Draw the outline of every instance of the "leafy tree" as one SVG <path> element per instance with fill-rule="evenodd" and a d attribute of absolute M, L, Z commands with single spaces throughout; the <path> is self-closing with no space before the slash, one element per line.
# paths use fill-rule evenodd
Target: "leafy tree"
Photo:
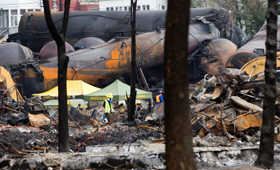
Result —
<path fill-rule="evenodd" d="M 207 1 L 209 0 L 191 0 L 191 8 L 203 8 L 208 7 L 207 4 L 208 6 Z"/>
<path fill-rule="evenodd" d="M 265 18 L 267 6 L 267 1 L 265 0 L 209 0 L 202 2 L 204 3 L 199 3 L 202 1 L 198 1 L 192 0 L 192 8 L 214 7 L 221 7 L 231 12 L 234 24 L 239 27 L 246 33 L 248 37 L 253 37 L 265 22 Z"/>

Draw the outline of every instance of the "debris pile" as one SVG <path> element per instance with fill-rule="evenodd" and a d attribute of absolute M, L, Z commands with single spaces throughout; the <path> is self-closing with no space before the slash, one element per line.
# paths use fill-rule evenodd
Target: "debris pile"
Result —
<path fill-rule="evenodd" d="M 209 134 L 216 136 L 226 136 L 229 141 L 234 142 L 255 142 L 259 141 L 259 130 L 262 124 L 262 108 L 263 102 L 265 81 L 263 72 L 253 77 L 246 75 L 244 71 L 236 69 L 231 69 L 220 69 L 221 76 L 205 75 L 204 79 L 194 85 L 190 86 L 190 107 L 193 136 L 198 136 L 203 139 L 209 139 Z M 225 142 L 220 141 L 220 145 L 226 145 Z M 276 115 L 276 123 L 279 123 L 279 119 Z M 279 99 L 276 104 L 277 109 L 279 106 Z M 280 89 L 279 83 L 276 89 Z"/>
<path fill-rule="evenodd" d="M 74 107 L 71 107 L 68 118 L 69 118 L 69 123 L 70 149 L 74 152 L 85 152 L 87 146 L 107 144 L 130 144 L 142 140 L 151 141 L 155 139 L 163 138 L 163 133 L 155 126 L 158 119 L 146 120 L 145 122 L 145 118 L 148 114 L 146 109 L 141 110 L 141 112 L 137 114 L 139 118 L 136 126 L 131 127 L 126 124 L 126 119 L 127 115 L 125 111 L 125 106 L 121 105 L 116 108 L 116 112 L 110 116 L 112 120 L 109 124 L 105 124 L 99 109 L 94 109 L 83 112 L 80 111 Z M 33 107 L 25 107 L 27 108 L 31 108 L 27 114 L 23 113 L 9 113 L 6 118 L 1 121 L 0 135 L 1 141 L 0 150 L 2 154 L 0 157 L 6 154 L 11 155 L 15 154 L 18 155 L 25 155 L 29 153 L 52 152 L 58 152 L 58 111 L 45 106 L 43 104 L 36 96 L 35 98 L 26 99 L 26 104 Z"/>
<path fill-rule="evenodd" d="M 258 148 L 250 148 L 260 141 L 260 128 L 262 124 L 262 116 L 263 112 L 262 108 L 264 93 L 264 73 L 260 73 L 253 77 L 249 77 L 245 72 L 237 69 L 220 69 L 221 76 L 206 75 L 203 80 L 195 84 L 190 84 L 190 105 L 191 121 L 193 137 L 193 146 L 203 149 L 196 149 L 196 159 L 208 166 L 207 162 L 218 162 L 210 159 L 207 155 L 212 150 L 202 148 L 215 148 L 222 146 L 229 148 L 242 148 L 246 147 L 253 153 Z M 164 108 L 164 103 L 160 103 L 152 108 L 144 108 L 136 112 L 135 117 L 136 124 L 132 126 L 126 122 L 127 116 L 127 107 L 122 103 L 114 107 L 115 112 L 111 114 L 109 123 L 103 122 L 103 118 L 101 113 L 102 108 L 101 104 L 90 110 L 81 111 L 78 109 L 69 105 L 68 112 L 68 120 L 71 152 L 86 152 L 90 147 L 95 148 L 118 145 L 122 146 L 135 144 L 142 145 L 142 141 L 151 144 L 165 143 Z M 11 97 L 4 97 L 5 109 L 0 120 L 0 153 L 2 158 L 23 156 L 28 154 L 53 153 L 58 153 L 58 111 L 51 107 L 47 107 L 36 97 L 25 99 L 25 102 L 18 102 L 9 98 Z M 280 142 L 280 127 L 276 126 L 275 130 L 275 140 Z M 280 119 L 277 112 L 275 123 L 277 126 L 280 122 Z M 280 108 L 280 98 L 275 103 L 276 108 Z M 279 89 L 276 94 L 279 98 Z M 277 90 L 280 86 L 277 82 Z M 161 150 L 157 153 L 165 152 Z"/>

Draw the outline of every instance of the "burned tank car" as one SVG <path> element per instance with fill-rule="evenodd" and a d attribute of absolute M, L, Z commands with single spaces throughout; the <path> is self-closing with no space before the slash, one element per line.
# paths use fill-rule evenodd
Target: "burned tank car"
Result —
<path fill-rule="evenodd" d="M 129 37 L 131 32 L 130 25 L 130 11 L 71 11 L 69 15 L 68 25 L 66 34 L 65 41 L 69 43 L 73 46 L 81 39 L 87 37 L 95 37 L 107 41 L 117 36 L 122 37 Z M 42 47 L 47 43 L 53 39 L 48 29 L 44 16 L 44 12 L 26 12 L 21 18 L 19 25 L 17 34 L 9 35 L 8 41 L 15 41 L 19 39 L 21 44 L 28 47 L 35 52 L 39 52 Z M 165 21 L 166 11 L 160 10 L 152 10 L 150 11 L 137 11 L 136 18 L 136 29 L 138 33 L 154 31 L 158 27 L 165 27 Z M 64 12 L 51 12 L 52 18 L 58 30 L 61 30 Z"/>
<path fill-rule="evenodd" d="M 107 81 L 111 79 L 118 78 L 124 75 L 129 74 L 130 70 L 131 52 L 131 39 L 124 39 L 124 40 L 111 43 L 105 43 L 86 49 L 81 49 L 67 54 L 69 61 L 67 72 L 67 80 L 82 80 L 89 84 L 96 85 Z M 159 66 L 163 64 L 163 59 L 164 39 L 165 31 L 161 29 L 161 31 L 142 34 L 136 36 L 136 61 L 137 67 L 145 69 Z M 24 77 L 22 82 L 23 86 L 23 91 L 24 95 L 29 96 L 34 93 L 40 93 L 49 90 L 57 85 L 58 68 L 57 67 L 57 58 L 54 57 L 46 59 L 48 61 L 40 65 L 40 75 L 34 67 L 29 67 L 25 69 L 25 74 L 21 76 Z M 44 78 L 37 77 L 39 76 Z"/>
<path fill-rule="evenodd" d="M 0 47 L 0 66 L 3 66 L 18 63 L 22 62 L 26 60 L 34 58 L 33 57 L 33 52 L 28 48 L 17 43 L 11 42 L 9 43 L 7 43 L 1 46 Z"/>
<path fill-rule="evenodd" d="M 246 34 L 239 28 L 233 25 L 231 14 L 223 8 L 214 8 L 208 15 L 192 18 L 189 25 L 189 38 L 188 36 L 189 43 L 188 50 L 189 54 L 188 58 L 189 62 L 189 81 L 194 82 L 201 79 L 206 74 L 210 74 L 219 75 L 219 68 L 225 68 L 228 59 L 235 53 L 236 49 L 242 46 L 247 42 L 248 38 Z"/>
<path fill-rule="evenodd" d="M 91 37 L 95 37 L 107 41 L 115 37 L 130 37 L 131 30 L 130 17 L 130 11 L 70 11 L 66 36 L 65 40 L 73 46 L 82 38 Z M 26 12 L 21 18 L 18 29 L 18 33 L 9 35 L 8 41 L 13 42 L 20 41 L 21 44 L 28 47 L 35 52 L 39 52 L 44 45 L 53 39 L 48 29 L 44 16 L 44 12 Z M 161 28 L 165 27 L 166 17 L 166 10 L 151 10 L 149 11 L 136 11 L 136 29 L 137 33 L 141 33 L 154 31 L 157 27 Z M 195 8 L 190 10 L 190 18 L 194 18 L 200 16 L 206 16 L 210 14 L 217 15 L 220 17 L 227 12 L 221 8 Z M 51 12 L 52 18 L 58 30 L 61 29 L 64 12 Z M 231 33 L 228 33 L 229 29 L 232 30 L 232 24 L 225 26 L 227 27 L 223 33 L 227 37 L 234 40 Z M 237 39 L 235 43 L 240 43 Z M 218 27 L 224 27 L 223 24 Z M 229 19 L 226 16 L 225 19 Z"/>
<path fill-rule="evenodd" d="M 254 36 L 252 39 L 251 39 L 244 45 L 235 52 L 235 54 L 230 57 L 227 63 L 227 68 L 236 68 L 240 69 L 247 63 L 252 60 L 261 56 L 264 56 L 266 53 L 266 48 L 265 44 L 267 32 L 267 27 L 266 22 Z M 277 51 L 279 51 L 280 47 L 279 38 L 280 40 L 280 19 L 278 15 L 278 19 L 277 26 L 278 24 L 277 39 Z"/>

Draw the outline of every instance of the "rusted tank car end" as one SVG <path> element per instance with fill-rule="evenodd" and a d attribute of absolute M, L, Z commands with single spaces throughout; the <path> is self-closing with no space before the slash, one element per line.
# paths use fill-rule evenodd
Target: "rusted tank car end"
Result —
<path fill-rule="evenodd" d="M 236 51 L 237 47 L 234 43 L 227 39 L 221 38 L 217 38 L 219 39 L 214 39 L 209 41 L 205 41 L 199 45 L 194 54 L 190 54 L 189 57 L 189 78 L 190 82 L 195 82 L 204 77 L 205 74 L 212 74 L 216 76 L 220 75 L 220 68 L 225 68 L 228 60 Z"/>
<path fill-rule="evenodd" d="M 40 58 L 42 59 L 46 59 L 54 57 L 58 56 L 57 55 L 57 45 L 55 41 L 51 41 L 49 42 L 43 46 L 41 50 L 40 51 Z M 67 53 L 75 51 L 75 50 L 69 43 L 65 42 L 65 52 Z"/>
<path fill-rule="evenodd" d="M 235 68 L 240 69 L 248 62 L 258 57 L 259 57 L 259 55 L 251 51 L 239 51 L 241 52 L 237 52 L 229 58 L 226 64 L 226 67 L 229 68 Z"/>
<path fill-rule="evenodd" d="M 227 65 L 228 68 L 236 68 L 240 69 L 245 67 L 245 65 L 249 65 L 246 63 L 253 63 L 257 61 L 261 61 L 262 59 L 259 60 L 255 58 L 257 58 L 265 55 L 266 51 L 266 47 L 265 44 L 267 32 L 266 27 L 266 23 L 265 23 L 256 34 L 253 38 L 240 48 L 239 48 L 233 56 L 228 60 Z M 280 19 L 278 16 L 278 21 L 277 25 L 278 25 L 277 37 L 280 37 Z M 280 48 L 279 39 L 277 45 L 278 46 L 277 49 L 279 50 Z"/>
<path fill-rule="evenodd" d="M 230 41 L 226 39 L 220 38 L 221 39 L 217 39 L 210 41 L 210 43 L 202 50 L 204 55 L 200 56 L 199 60 L 199 64 L 198 68 L 199 68 L 208 74 L 212 74 L 216 76 L 219 76 L 220 74 L 219 68 L 225 68 L 228 60 L 236 51 L 237 47 L 235 44 Z"/>
<path fill-rule="evenodd" d="M 0 47 L 0 65 L 2 66 L 12 64 L 19 63 L 28 59 L 32 59 L 33 57 L 33 52 L 28 48 L 17 43 L 10 42 L 12 43 L 7 43 L 1 46 Z"/>

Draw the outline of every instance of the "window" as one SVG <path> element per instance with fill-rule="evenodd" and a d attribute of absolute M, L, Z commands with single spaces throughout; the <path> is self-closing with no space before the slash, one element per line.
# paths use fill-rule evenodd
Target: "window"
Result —
<path fill-rule="evenodd" d="M 28 11 L 33 11 L 33 9 L 28 9 Z"/>
<path fill-rule="evenodd" d="M 18 25 L 17 18 L 17 13 L 18 15 L 17 9 L 13 9 L 15 10 L 11 10 L 11 26 L 17 26 Z"/>
<path fill-rule="evenodd" d="M 115 7 L 115 10 L 118 11 L 118 7 Z"/>
<path fill-rule="evenodd" d="M 148 4 L 147 6 L 147 10 L 150 10 L 150 6 Z"/>
<path fill-rule="evenodd" d="M 143 5 L 142 6 L 142 10 L 146 10 L 145 7 L 147 6 Z"/>
<path fill-rule="evenodd" d="M 27 11 L 25 9 L 20 9 L 20 16 L 21 16 Z"/>
<path fill-rule="evenodd" d="M 127 11 L 127 6 L 126 7 L 125 5 L 124 10 Z"/>
<path fill-rule="evenodd" d="M 98 11 L 98 8 L 90 8 L 90 11 Z"/>
<path fill-rule="evenodd" d="M 137 6 L 137 10 L 141 10 L 141 7 L 139 6 Z"/>
<path fill-rule="evenodd" d="M 115 8 L 111 7 L 111 11 L 115 10 L 113 9 Z"/>
<path fill-rule="evenodd" d="M 3 11 L 0 11 L 0 28 L 7 28 L 8 24 L 7 25 L 8 21 L 7 23 L 8 19 L 8 11 L 4 10 L 6 11 L 1 10 Z"/>
<path fill-rule="evenodd" d="M 109 11 L 111 9 L 108 7 L 107 6 L 106 11 Z"/>
<path fill-rule="evenodd" d="M 119 10 L 122 11 L 123 10 L 122 7 L 119 7 Z"/>
<path fill-rule="evenodd" d="M 41 11 L 41 9 L 35 9 L 35 11 Z"/>
<path fill-rule="evenodd" d="M 5 24 L 4 19 L 4 12 L 2 11 L 0 11 L 0 28 L 4 28 L 5 27 L 4 22 Z"/>
<path fill-rule="evenodd" d="M 165 6 L 163 4 L 162 6 L 162 10 L 165 10 Z"/>

